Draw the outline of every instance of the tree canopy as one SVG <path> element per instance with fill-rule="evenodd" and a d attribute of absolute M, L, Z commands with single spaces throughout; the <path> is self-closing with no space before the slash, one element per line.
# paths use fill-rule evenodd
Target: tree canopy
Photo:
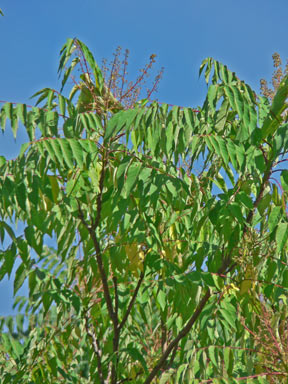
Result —
<path fill-rule="evenodd" d="M 59 70 L 62 80 L 61 92 L 47 88 L 37 91 L 35 107 L 7 102 L 1 107 L 0 121 L 3 132 L 10 126 L 16 139 L 19 122 L 26 130 L 30 141 L 22 145 L 18 158 L 11 160 L 0 156 L 0 236 L 2 241 L 0 279 L 13 276 L 15 296 L 24 282 L 28 281 L 29 297 L 14 297 L 20 315 L 1 318 L 0 355 L 0 375 L 2 383 L 145 383 L 286 383 L 288 374 L 287 261 L 288 218 L 287 214 L 288 172 L 284 167 L 288 150 L 287 117 L 288 75 L 283 77 L 272 99 L 258 95 L 223 64 L 211 58 L 205 59 L 201 65 L 208 88 L 203 106 L 196 109 L 171 106 L 146 99 L 135 101 L 132 96 L 139 81 L 113 88 L 113 75 L 108 82 L 87 46 L 77 39 L 68 39 L 61 51 Z M 70 93 L 62 93 L 68 79 L 74 81 Z M 17 222 L 22 232 L 16 231 Z"/>

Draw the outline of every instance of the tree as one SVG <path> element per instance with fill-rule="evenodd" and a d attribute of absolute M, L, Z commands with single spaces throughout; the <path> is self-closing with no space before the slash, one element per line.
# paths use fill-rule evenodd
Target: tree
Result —
<path fill-rule="evenodd" d="M 62 89 L 70 77 L 75 83 L 69 96 L 46 88 L 37 93 L 37 105 L 29 109 L 27 105 L 7 103 L 1 107 L 1 125 L 4 132 L 7 118 L 16 137 L 19 120 L 25 126 L 30 141 L 22 146 L 19 157 L 7 161 L 2 155 L 0 165 L 0 233 L 2 242 L 0 278 L 11 275 L 16 259 L 20 260 L 14 279 L 14 294 L 28 280 L 29 298 L 16 297 L 15 304 L 25 314 L 2 319 L 0 378 L 3 383 L 183 383 L 237 383 L 242 381 L 254 383 L 286 383 L 288 374 L 287 317 L 287 252 L 288 222 L 285 202 L 288 191 L 288 170 L 277 167 L 285 162 L 288 145 L 285 114 L 288 91 L 288 76 L 283 78 L 272 101 L 259 96 L 224 65 L 210 58 L 204 60 L 200 68 L 200 75 L 204 70 L 208 91 L 203 106 L 197 110 L 142 100 L 129 105 L 125 101 L 140 81 L 119 95 L 105 79 L 88 48 L 77 39 L 68 39 L 61 51 L 59 70 L 63 74 Z M 18 236 L 13 225 L 22 222 L 23 232 Z M 74 68 L 81 67 L 80 79 L 76 80 Z"/>

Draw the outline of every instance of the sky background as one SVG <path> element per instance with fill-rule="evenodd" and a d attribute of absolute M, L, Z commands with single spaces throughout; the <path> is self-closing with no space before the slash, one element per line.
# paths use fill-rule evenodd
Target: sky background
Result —
<path fill-rule="evenodd" d="M 260 78 L 270 80 L 273 72 L 272 54 L 277 51 L 285 62 L 288 57 L 288 21 L 288 0 L 207 0 L 203 1 L 187 0 L 147 0 L 143 1 L 131 0 L 51 0 L 47 1 L 31 0 L 0 0 L 0 6 L 5 16 L 0 18 L 1 53 L 0 68 L 0 100 L 33 104 L 33 100 L 29 99 L 35 92 L 45 87 L 60 89 L 60 81 L 57 75 L 59 52 L 68 37 L 77 37 L 87 45 L 93 53 L 99 64 L 103 58 L 111 59 L 114 51 L 119 46 L 130 51 L 130 58 L 128 71 L 131 79 L 135 79 L 152 54 L 157 54 L 156 70 L 164 66 L 164 75 L 156 96 L 159 101 L 182 106 L 196 107 L 202 104 L 207 90 L 204 78 L 198 78 L 199 66 L 204 58 L 211 56 L 225 64 L 258 93 Z M 24 130 L 20 128 L 15 142 L 8 126 L 5 134 L 0 136 L 0 154 L 8 158 L 16 157 L 22 144 L 27 139 Z M 13 284 L 5 279 L 0 284 L 0 315 L 12 314 Z M 26 292 L 25 286 L 21 293 Z"/>

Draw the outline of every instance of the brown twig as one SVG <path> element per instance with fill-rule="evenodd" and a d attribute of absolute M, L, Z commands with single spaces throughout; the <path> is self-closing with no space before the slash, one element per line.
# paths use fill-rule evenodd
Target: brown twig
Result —
<path fill-rule="evenodd" d="M 119 331 L 122 329 L 126 322 L 131 311 L 136 298 L 142 282 L 144 278 L 144 272 L 142 271 L 133 295 L 131 299 L 125 314 L 119 326 Z"/>

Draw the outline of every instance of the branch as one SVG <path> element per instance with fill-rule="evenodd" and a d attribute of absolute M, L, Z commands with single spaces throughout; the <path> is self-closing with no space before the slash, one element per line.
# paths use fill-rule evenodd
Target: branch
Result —
<path fill-rule="evenodd" d="M 83 212 L 80 205 L 79 200 L 78 203 L 79 217 L 82 223 L 87 229 L 90 235 L 93 242 L 96 253 L 96 258 L 98 266 L 103 287 L 104 295 L 108 310 L 109 315 L 113 323 L 114 329 L 116 328 L 117 330 L 118 321 L 115 313 L 113 307 L 112 301 L 109 290 L 107 277 L 106 274 L 104 267 L 101 253 L 100 246 L 95 233 L 95 231 L 92 226 L 91 228 L 85 220 Z"/>
<path fill-rule="evenodd" d="M 144 272 L 141 272 L 141 274 L 133 295 L 129 304 L 126 312 L 119 326 L 118 321 L 118 306 L 119 304 L 118 299 L 117 278 L 113 277 L 114 288 L 115 292 L 115 323 L 113 322 L 114 327 L 113 348 L 113 354 L 115 354 L 116 358 L 116 362 L 112 367 L 112 375 L 111 382 L 112 384 L 116 384 L 117 382 L 117 369 L 119 361 L 118 351 L 119 347 L 120 334 L 121 330 L 125 324 L 130 313 L 136 298 L 142 282 L 144 277 Z"/>
<path fill-rule="evenodd" d="M 103 263 L 100 247 L 99 243 L 96 237 L 95 231 L 92 228 L 88 227 L 88 230 L 92 239 L 96 253 L 96 258 L 99 270 L 102 283 L 103 287 L 104 295 L 108 310 L 109 315 L 112 321 L 115 330 L 115 328 L 117 329 L 118 322 L 116 314 L 114 311 L 111 296 L 109 291 L 108 282 L 106 274 Z"/>
<path fill-rule="evenodd" d="M 171 357 L 169 361 L 165 367 L 165 371 L 166 370 L 172 367 L 172 365 L 176 356 L 177 351 L 178 347 L 176 346 L 175 346 L 172 352 L 172 353 Z"/>
<path fill-rule="evenodd" d="M 272 171 L 273 164 L 270 165 L 264 174 L 262 184 L 261 184 L 259 193 L 255 201 L 254 202 L 253 207 L 250 211 L 247 217 L 247 220 L 246 220 L 248 224 L 251 224 L 253 217 L 254 213 L 262 199 L 265 188 L 268 181 L 271 175 Z M 248 228 L 246 224 L 243 229 L 243 233 L 245 234 L 246 233 Z"/>
<path fill-rule="evenodd" d="M 117 382 L 117 369 L 119 361 L 118 351 L 119 347 L 120 332 L 118 324 L 118 304 L 119 306 L 118 297 L 117 277 L 113 276 L 113 280 L 115 295 L 115 323 L 113 323 L 114 327 L 113 348 L 113 354 L 115 354 L 116 363 L 112 365 L 112 377 L 111 382 L 112 384 L 116 384 Z"/>
<path fill-rule="evenodd" d="M 115 295 L 115 300 L 114 298 L 115 304 L 114 303 L 115 308 L 115 313 L 118 319 L 118 313 L 119 303 L 118 290 L 117 281 L 117 277 L 114 276 L 113 278 L 113 282 Z"/>
<path fill-rule="evenodd" d="M 97 197 L 97 211 L 95 221 L 92 220 L 92 224 L 90 227 L 85 220 L 83 212 L 80 205 L 79 200 L 78 202 L 79 218 L 83 224 L 87 229 L 93 242 L 94 247 L 96 252 L 96 258 L 102 283 L 104 294 L 105 300 L 107 307 L 110 319 L 112 320 L 114 333 L 113 342 L 113 351 L 116 355 L 116 365 L 111 360 L 112 368 L 108 375 L 112 374 L 111 379 L 111 384 L 116 384 L 117 380 L 117 372 L 118 358 L 117 354 L 119 345 L 120 330 L 118 328 L 118 317 L 117 313 L 118 309 L 117 281 L 116 280 L 115 297 L 115 310 L 114 312 L 112 300 L 109 289 L 107 276 L 104 268 L 102 256 L 99 242 L 96 236 L 96 229 L 100 223 L 102 203 L 102 195 L 104 183 L 105 171 L 105 158 L 103 161 L 99 185 L 100 190 Z M 115 281 L 113 278 L 114 285 L 115 287 Z"/>
<path fill-rule="evenodd" d="M 166 324 L 161 315 L 161 347 L 162 353 L 163 353 L 166 347 L 167 343 L 167 331 Z"/>
<path fill-rule="evenodd" d="M 89 323 L 88 325 L 89 320 L 86 312 L 85 317 L 85 326 L 87 334 L 91 339 L 92 341 L 92 345 L 95 355 L 96 355 L 98 372 L 100 381 L 101 384 L 104 384 L 103 373 L 101 359 L 101 351 L 99 345 L 99 343 L 94 333 L 95 332 L 90 332 L 89 327 Z"/>
<path fill-rule="evenodd" d="M 133 295 L 129 304 L 126 312 L 119 326 L 119 331 L 122 329 L 126 322 L 129 315 L 131 311 L 136 298 L 142 282 L 144 278 L 144 272 L 142 271 Z"/>
<path fill-rule="evenodd" d="M 100 222 L 101 217 L 102 201 L 102 197 L 104 185 L 105 171 L 107 160 L 106 161 L 106 156 L 107 155 L 103 154 L 102 166 L 100 178 L 99 183 L 99 192 L 97 196 L 97 212 L 96 216 L 95 221 L 92 226 L 93 229 L 95 230 L 98 226 Z"/>

